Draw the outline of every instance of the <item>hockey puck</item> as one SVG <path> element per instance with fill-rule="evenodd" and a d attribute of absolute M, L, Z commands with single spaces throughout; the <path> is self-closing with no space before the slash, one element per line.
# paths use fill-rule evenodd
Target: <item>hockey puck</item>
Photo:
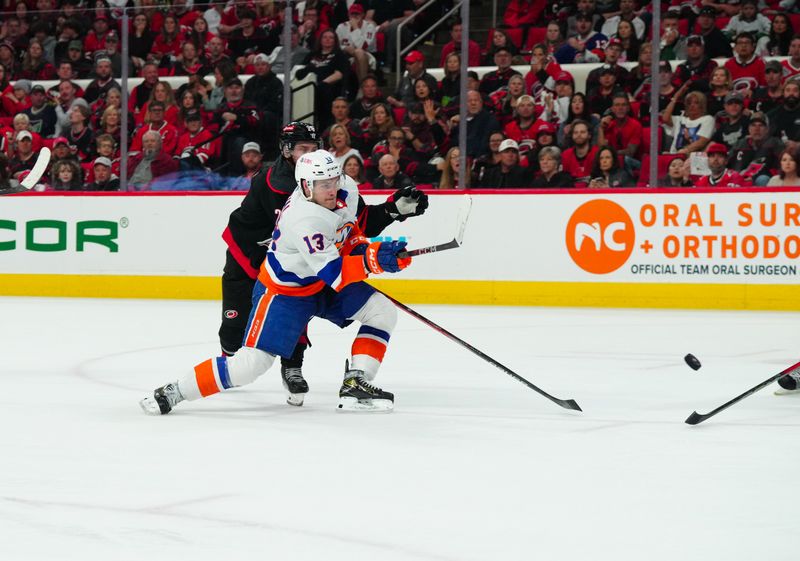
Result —
<path fill-rule="evenodd" d="M 701 364 L 699 360 L 693 354 L 689 353 L 684 358 L 687 365 L 691 368 L 696 371 L 701 368 Z"/>

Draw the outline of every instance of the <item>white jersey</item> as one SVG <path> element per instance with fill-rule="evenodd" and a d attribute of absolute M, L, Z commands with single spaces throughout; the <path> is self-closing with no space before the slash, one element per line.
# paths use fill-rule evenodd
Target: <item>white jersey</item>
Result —
<path fill-rule="evenodd" d="M 318 292 L 326 284 L 338 291 L 354 279 L 343 273 L 344 261 L 339 251 L 351 234 L 359 231 L 357 225 L 357 210 L 359 198 L 357 186 L 351 178 L 345 177 L 337 194 L 337 209 L 331 210 L 306 199 L 299 187 L 292 193 L 282 211 L 273 234 L 272 241 L 259 276 L 262 282 L 285 294 L 308 295 Z M 365 269 L 362 273 L 359 278 L 366 277 Z"/>
<path fill-rule="evenodd" d="M 360 48 L 369 52 L 376 52 L 377 48 L 377 26 L 372 22 L 365 19 L 362 24 L 361 28 L 352 29 L 348 21 L 339 24 L 336 29 L 336 33 L 342 48 L 349 47 Z"/>

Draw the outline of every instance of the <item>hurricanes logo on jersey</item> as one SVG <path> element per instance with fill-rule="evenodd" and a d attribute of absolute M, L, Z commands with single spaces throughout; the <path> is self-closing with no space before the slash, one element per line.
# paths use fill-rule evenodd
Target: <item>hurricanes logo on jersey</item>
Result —
<path fill-rule="evenodd" d="M 616 203 L 608 200 L 598 199 L 583 204 L 574 211 L 568 222 L 566 230 L 566 245 L 571 258 L 581 269 L 594 274 L 606 274 L 618 270 L 627 260 L 633 251 L 635 240 L 635 231 L 633 222 L 625 209 Z"/>

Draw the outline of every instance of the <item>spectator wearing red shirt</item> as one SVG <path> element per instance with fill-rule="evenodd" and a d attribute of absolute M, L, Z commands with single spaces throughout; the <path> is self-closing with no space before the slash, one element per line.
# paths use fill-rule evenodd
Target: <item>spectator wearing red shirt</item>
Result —
<path fill-rule="evenodd" d="M 101 11 L 93 14 L 93 29 L 87 35 L 84 41 L 84 51 L 87 57 L 91 58 L 96 51 L 104 50 L 106 37 L 110 31 L 110 28 L 107 14 Z"/>
<path fill-rule="evenodd" d="M 184 121 L 187 131 L 183 133 L 178 140 L 175 154 L 183 158 L 193 155 L 197 158 L 202 165 L 208 165 L 208 162 L 219 156 L 219 144 L 218 140 L 207 142 L 213 135 L 209 130 L 203 127 L 202 116 L 199 111 L 193 111 L 186 115 Z"/>
<path fill-rule="evenodd" d="M 164 19 L 163 25 L 153 44 L 151 51 L 160 61 L 166 57 L 170 60 L 177 58 L 181 53 L 182 38 L 176 17 L 172 15 L 167 15 Z M 162 65 L 166 64 L 169 66 L 166 61 Z"/>
<path fill-rule="evenodd" d="M 172 8 L 171 12 L 178 20 L 180 27 L 191 28 L 196 19 L 202 15 L 199 11 L 190 10 L 187 5 L 187 0 L 172 0 Z"/>
<path fill-rule="evenodd" d="M 630 162 L 638 157 L 643 133 L 641 123 L 630 116 L 631 109 L 627 94 L 618 93 L 613 96 L 611 108 L 611 114 L 602 118 L 598 133 L 598 145 L 609 145 L 614 147 L 618 154 L 625 157 L 626 168 L 638 169 L 640 162 Z"/>
<path fill-rule="evenodd" d="M 447 56 L 453 52 L 460 53 L 462 37 L 462 30 L 463 28 L 461 20 L 456 20 L 451 27 L 451 41 L 445 44 L 442 48 L 440 59 L 440 66 L 444 66 Z M 468 67 L 480 66 L 481 60 L 481 50 L 478 43 L 470 39 L 468 45 Z"/>
<path fill-rule="evenodd" d="M 752 91 L 758 87 L 766 85 L 765 68 L 765 61 L 755 53 L 755 40 L 753 35 L 748 32 L 743 32 L 736 36 L 735 45 L 735 52 L 734 56 L 726 61 L 724 66 L 729 69 L 733 82 L 733 87 L 735 90 L 742 89 L 748 89 Z"/>
<path fill-rule="evenodd" d="M 548 54 L 542 45 L 535 45 L 532 50 L 530 70 L 525 75 L 526 92 L 535 97 L 539 95 L 544 88 L 552 88 L 552 82 L 562 73 L 562 69 L 552 56 Z"/>
<path fill-rule="evenodd" d="M 706 152 L 708 159 L 708 165 L 711 172 L 709 175 L 701 177 L 696 183 L 696 187 L 735 187 L 750 186 L 751 182 L 743 177 L 737 172 L 727 168 L 728 147 L 720 143 L 713 142 L 710 143 Z"/>
<path fill-rule="evenodd" d="M 161 147 L 163 152 L 170 156 L 174 155 L 177 144 L 178 136 L 177 128 L 164 119 L 165 109 L 165 104 L 157 100 L 150 102 L 148 111 L 150 119 L 149 123 L 139 128 L 136 133 L 131 144 L 130 151 L 142 151 L 142 141 L 145 134 L 150 131 L 158 132 L 162 140 Z"/>
<path fill-rule="evenodd" d="M 523 95 L 518 99 L 515 111 L 516 116 L 512 121 L 505 125 L 503 132 L 506 137 L 515 140 L 519 145 L 526 144 L 531 147 L 535 143 L 538 126 L 534 126 L 536 122 L 534 99 L 528 95 Z"/>
<path fill-rule="evenodd" d="M 507 26 L 513 28 L 527 28 L 534 25 L 537 21 L 540 15 L 544 13 L 546 5 L 546 0 L 511 0 L 508 4 L 504 14 L 503 23 Z"/>
<path fill-rule="evenodd" d="M 586 187 L 589 181 L 593 164 L 598 148 L 591 144 L 591 132 L 589 123 L 583 120 L 579 119 L 572 122 L 571 129 L 571 137 L 573 146 L 562 153 L 562 166 L 563 170 L 575 178 L 575 187 L 582 188 Z"/>

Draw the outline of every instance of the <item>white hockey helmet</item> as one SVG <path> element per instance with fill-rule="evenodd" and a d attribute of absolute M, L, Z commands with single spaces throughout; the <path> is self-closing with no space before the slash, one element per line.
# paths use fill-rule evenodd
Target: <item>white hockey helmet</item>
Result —
<path fill-rule="evenodd" d="M 342 175 L 341 166 L 330 152 L 323 150 L 318 150 L 303 155 L 298 161 L 295 167 L 295 176 L 297 183 L 301 190 L 305 187 L 308 188 L 308 195 L 303 191 L 305 198 L 310 201 L 313 196 L 313 192 L 314 182 L 318 180 L 339 179 Z"/>

